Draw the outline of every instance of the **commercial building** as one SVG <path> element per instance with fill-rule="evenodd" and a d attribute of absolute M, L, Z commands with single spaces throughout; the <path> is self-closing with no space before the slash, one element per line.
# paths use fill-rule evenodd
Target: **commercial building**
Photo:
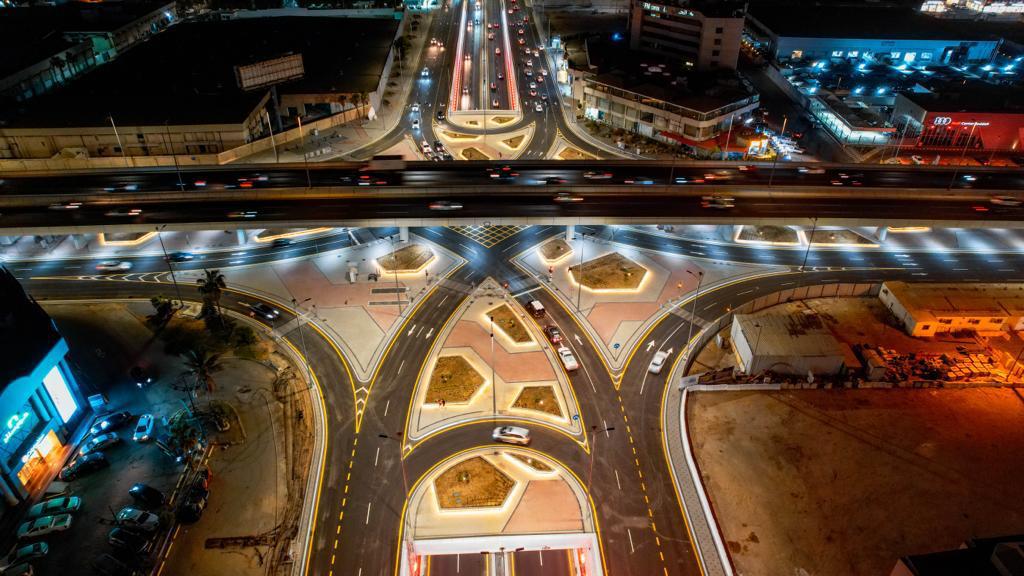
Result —
<path fill-rule="evenodd" d="M 630 44 L 631 49 L 659 55 L 689 68 L 700 69 L 735 69 L 737 62 L 744 25 L 743 3 L 729 1 L 697 0 L 659 1 L 631 0 L 629 24 Z"/>
<path fill-rule="evenodd" d="M 998 51 L 1002 39 L 985 27 L 976 25 L 966 26 L 955 21 L 932 17 L 913 8 L 857 5 L 815 4 L 800 2 L 789 4 L 753 3 L 747 15 L 747 31 L 773 60 L 826 60 L 834 58 L 870 58 L 909 63 L 973 63 L 990 61 Z"/>
<path fill-rule="evenodd" d="M 698 148 L 719 149 L 726 146 L 732 124 L 741 121 L 759 106 L 759 96 L 749 83 L 734 71 L 690 71 L 658 62 L 656 58 L 641 53 L 619 50 L 611 46 L 588 41 L 586 63 L 577 58 L 569 71 L 572 81 L 572 96 L 585 118 L 667 143 Z"/>
<path fill-rule="evenodd" d="M 1019 284 L 921 283 L 885 282 L 879 293 L 879 299 L 893 314 L 909 335 L 917 337 L 930 337 L 942 333 L 965 331 L 981 333 L 997 333 L 1007 330 L 1024 330 L 1024 285 Z"/>
<path fill-rule="evenodd" d="M 1008 536 L 989 538 L 973 538 L 963 543 L 959 548 L 903 557 L 896 564 L 889 576 L 1009 576 L 1021 574 L 1024 570 L 1024 534 Z"/>
<path fill-rule="evenodd" d="M 0 9 L 0 49 L 6 56 L 0 64 L 0 100 L 22 101 L 41 95 L 63 85 L 99 64 L 109 61 L 132 46 L 171 24 L 176 18 L 175 3 L 117 0 L 106 2 L 71 2 L 60 4 Z"/>
<path fill-rule="evenodd" d="M 100 157 L 216 154 L 258 139 L 304 118 L 304 122 L 342 113 L 353 118 L 370 115 L 379 107 L 392 62 L 392 46 L 401 23 L 391 18 L 279 17 L 181 23 L 73 83 L 64 90 L 0 112 L 0 158 Z"/>
<path fill-rule="evenodd" d="M 834 337 L 816 314 L 809 314 L 807 310 L 797 310 L 788 305 L 772 311 L 754 314 L 738 314 L 734 316 L 730 332 L 733 350 L 740 370 L 747 374 L 755 375 L 764 372 L 802 377 L 812 375 L 839 375 L 848 364 L 855 362 L 852 351 Z"/>
<path fill-rule="evenodd" d="M 27 295 L 10 272 L 0 266 L 0 344 L 4 359 L 0 366 L 0 448 L 0 491 L 7 506 L 14 506 L 49 481 L 59 469 L 66 454 L 64 447 L 84 420 L 87 412 L 79 388 L 66 360 L 68 346 L 45 311 Z"/>
<path fill-rule="evenodd" d="M 899 142 L 900 148 L 952 153 L 974 153 L 1019 152 L 1024 138 L 1024 88 L 989 84 L 980 82 L 971 82 L 952 86 L 936 91 L 907 91 L 896 95 L 893 114 L 893 124 L 901 135 Z"/>

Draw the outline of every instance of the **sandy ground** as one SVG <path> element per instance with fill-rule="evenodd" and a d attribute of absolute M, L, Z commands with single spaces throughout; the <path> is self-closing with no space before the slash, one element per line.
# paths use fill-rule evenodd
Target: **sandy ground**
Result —
<path fill-rule="evenodd" d="M 698 392 L 688 402 L 689 429 L 701 473 L 736 569 L 741 575 L 887 575 L 899 557 L 957 547 L 964 539 L 1024 532 L 1024 505 L 1019 497 L 1024 468 L 1024 396 L 1011 389 L 975 389 L 953 390 L 899 389 L 891 390 L 819 390 L 768 392 Z"/>

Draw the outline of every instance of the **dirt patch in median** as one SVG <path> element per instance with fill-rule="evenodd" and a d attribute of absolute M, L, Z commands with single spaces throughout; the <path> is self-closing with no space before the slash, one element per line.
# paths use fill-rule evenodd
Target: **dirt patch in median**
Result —
<path fill-rule="evenodd" d="M 519 147 L 522 143 L 525 138 L 525 135 L 520 135 L 501 141 L 510 148 L 515 149 Z"/>
<path fill-rule="evenodd" d="M 576 281 L 592 289 L 637 289 L 646 274 L 646 269 L 629 259 L 617 253 L 610 253 L 596 259 L 585 262 L 581 265 L 570 266 L 570 271 Z"/>
<path fill-rule="evenodd" d="M 549 261 L 556 261 L 571 253 L 573 251 L 570 245 L 563 239 L 558 239 L 544 244 L 540 249 L 541 254 L 543 258 Z"/>
<path fill-rule="evenodd" d="M 391 253 L 377 258 L 377 262 L 382 268 L 388 272 L 410 272 L 418 270 L 430 261 L 433 257 L 433 252 L 429 247 L 419 244 L 411 244 Z"/>
<path fill-rule="evenodd" d="M 491 158 L 473 147 L 468 147 L 460 152 L 460 155 L 466 160 L 490 160 Z"/>
<path fill-rule="evenodd" d="M 494 326 L 500 329 L 514 341 L 517 343 L 528 343 L 533 341 L 526 328 L 508 305 L 503 304 L 487 312 L 489 317 L 493 318 Z"/>
<path fill-rule="evenodd" d="M 514 486 L 515 482 L 482 457 L 474 457 L 457 464 L 442 473 L 434 482 L 435 489 L 441 509 L 496 507 L 501 505 Z"/>
<path fill-rule="evenodd" d="M 542 412 L 556 416 L 562 417 L 563 413 L 555 395 L 553 387 L 548 385 L 543 386 L 527 386 L 523 388 L 513 404 L 513 407 L 520 408 Z"/>
<path fill-rule="evenodd" d="M 427 390 L 425 402 L 437 404 L 441 401 L 459 403 L 467 402 L 479 389 L 484 382 L 484 378 L 462 356 L 445 356 L 437 359 Z"/>

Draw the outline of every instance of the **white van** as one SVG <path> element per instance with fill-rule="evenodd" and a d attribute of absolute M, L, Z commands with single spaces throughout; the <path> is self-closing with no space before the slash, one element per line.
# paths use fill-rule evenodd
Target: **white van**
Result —
<path fill-rule="evenodd" d="M 546 311 L 544 307 L 538 300 L 533 300 L 528 303 L 526 307 L 529 312 L 536 318 L 542 318 L 546 315 Z"/>

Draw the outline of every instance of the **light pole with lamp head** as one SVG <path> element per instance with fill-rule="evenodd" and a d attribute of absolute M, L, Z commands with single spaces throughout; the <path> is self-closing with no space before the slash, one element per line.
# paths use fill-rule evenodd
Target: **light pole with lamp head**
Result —
<path fill-rule="evenodd" d="M 689 322 L 689 326 L 686 346 L 689 346 L 692 337 L 693 325 L 696 317 L 695 314 L 697 301 L 699 298 L 700 290 L 704 274 L 704 271 L 699 271 L 696 276 L 698 280 L 696 291 L 692 304 L 691 313 L 691 318 Z M 693 272 L 689 270 L 685 271 L 692 276 L 694 276 Z"/>
<path fill-rule="evenodd" d="M 165 245 L 162 239 L 162 230 L 166 228 L 166 224 L 159 226 L 155 228 L 163 255 L 166 263 L 168 267 L 175 290 L 178 297 L 179 305 L 183 309 L 184 305 L 179 286 L 176 280 L 176 278 L 172 263 L 166 250 Z"/>
<path fill-rule="evenodd" d="M 577 311 L 580 311 L 581 301 L 581 297 L 584 279 L 585 279 L 583 257 L 583 252 L 584 250 L 586 233 L 581 233 L 579 266 L 580 270 L 580 276 L 577 282 Z"/>
<path fill-rule="evenodd" d="M 955 167 L 953 174 L 947 187 L 947 189 L 951 189 L 955 183 L 958 173 L 960 165 L 963 163 L 967 149 L 973 139 L 974 132 L 978 125 L 977 121 L 972 119 L 971 124 L 971 129 L 963 147 L 960 158 Z"/>
<path fill-rule="evenodd" d="M 490 356 L 492 372 L 491 376 L 492 394 L 492 405 L 494 422 L 496 423 L 498 413 L 497 410 L 497 389 L 495 363 L 495 339 L 493 327 L 494 323 L 494 319 L 493 315 L 489 315 L 490 329 Z"/>
<path fill-rule="evenodd" d="M 291 299 L 296 316 L 296 322 L 300 337 L 300 341 L 303 349 L 304 361 L 307 373 L 308 384 L 312 385 L 312 379 L 308 356 L 308 352 L 304 338 L 304 332 L 302 328 L 302 315 L 300 306 L 313 298 L 308 297 L 300 302 L 295 298 Z"/>
<path fill-rule="evenodd" d="M 304 147 L 304 133 L 303 131 L 301 115 L 296 115 L 300 137 L 300 142 L 301 152 L 303 156 L 305 170 L 307 182 L 307 188 L 311 188 L 311 182 L 308 161 L 308 156 Z"/>

